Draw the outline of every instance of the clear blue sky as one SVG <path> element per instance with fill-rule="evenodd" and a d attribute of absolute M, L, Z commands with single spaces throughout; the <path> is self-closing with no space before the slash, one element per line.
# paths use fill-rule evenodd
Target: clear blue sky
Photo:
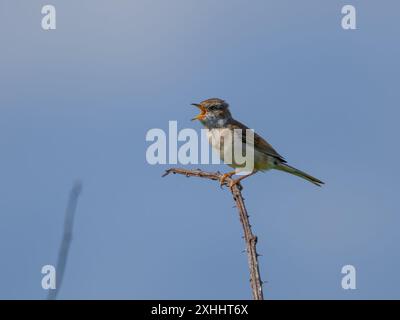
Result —
<path fill-rule="evenodd" d="M 400 55 L 398 1 L 301 1 L 273 0 L 187 1 L 51 0 L 57 11 L 57 30 L 44 32 L 40 26 L 42 1 L 3 0 L 0 4 L 0 253 L 0 298 L 46 298 L 46 293 L 41 287 L 41 266 L 56 263 L 67 197 L 74 180 L 83 180 L 83 192 L 79 202 L 72 245 L 60 299 L 104 298 L 141 299 L 251 298 L 248 270 L 240 224 L 229 193 L 211 182 L 175 176 L 160 179 L 165 166 L 149 166 L 145 159 L 145 133 L 152 128 L 168 128 L 168 120 L 177 120 L 180 127 L 200 128 L 200 124 L 188 121 L 196 114 L 190 103 L 217 96 L 230 102 L 233 115 L 268 139 L 290 163 L 327 182 L 322 189 L 281 172 L 260 173 L 246 181 L 244 191 L 254 230 L 259 239 L 260 262 L 266 298 L 309 299 L 400 298 L 399 209 L 399 97 Z M 341 6 L 352 3 L 357 9 L 357 30 L 346 31 L 341 28 Z M 357 272 L 357 290 L 341 289 L 341 267 L 347 264 L 355 265 Z M 201 166 L 206 170 L 228 170 L 223 166 Z"/>

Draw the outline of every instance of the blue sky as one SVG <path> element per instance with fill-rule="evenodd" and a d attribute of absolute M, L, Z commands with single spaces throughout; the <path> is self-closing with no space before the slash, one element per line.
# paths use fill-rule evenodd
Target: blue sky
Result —
<path fill-rule="evenodd" d="M 200 124 L 189 121 L 196 114 L 190 103 L 216 96 L 229 101 L 233 115 L 265 137 L 293 165 L 325 181 L 327 186 L 320 188 L 281 172 L 260 173 L 246 181 L 244 193 L 254 231 L 259 239 L 260 264 L 266 299 L 321 299 L 400 298 L 399 214 L 398 189 L 400 155 L 398 140 L 400 55 L 398 1 L 251 1 L 234 0 L 228 1 L 124 1 L 120 0 L 50 1 L 57 9 L 57 30 L 43 31 L 40 26 L 42 1 L 5 0 L 0 3 L 1 52 L 0 57 L 0 253 L 0 298 L 45 299 L 46 293 L 41 287 L 41 266 L 56 263 L 68 193 L 75 179 L 83 180 L 83 192 L 79 201 L 71 250 L 59 299 L 251 299 L 248 270 L 240 224 L 229 193 L 212 182 L 175 176 L 161 179 L 161 173 L 169 166 L 152 166 L 146 163 L 146 132 L 153 128 L 167 129 L 169 120 L 177 120 L 179 128 L 200 128 Z M 344 31 L 341 27 L 341 7 L 351 3 L 357 8 L 357 30 Z M 341 267 L 348 264 L 355 265 L 357 272 L 357 290 L 341 289 Z M 222 166 L 201 166 L 205 170 L 229 170 Z"/>

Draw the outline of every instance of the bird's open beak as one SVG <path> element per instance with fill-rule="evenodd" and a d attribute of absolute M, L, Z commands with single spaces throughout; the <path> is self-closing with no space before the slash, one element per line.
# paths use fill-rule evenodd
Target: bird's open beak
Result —
<path fill-rule="evenodd" d="M 200 104 L 192 103 L 191 105 L 195 106 L 200 109 L 200 114 L 199 114 L 195 117 L 192 119 L 191 119 L 192 121 L 197 120 L 203 120 L 205 117 L 206 113 L 206 109 Z"/>

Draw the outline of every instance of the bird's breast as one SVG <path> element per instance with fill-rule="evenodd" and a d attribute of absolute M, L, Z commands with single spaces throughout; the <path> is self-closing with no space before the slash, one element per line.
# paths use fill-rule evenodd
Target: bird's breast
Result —
<path fill-rule="evenodd" d="M 243 165 L 238 164 L 242 161 L 235 160 L 235 147 L 240 146 L 240 150 L 236 150 L 240 155 L 248 153 L 248 148 L 252 148 L 253 155 L 254 159 L 254 167 L 258 170 L 268 170 L 274 167 L 273 158 L 260 151 L 252 145 L 250 144 L 243 143 L 243 139 L 241 134 L 231 129 L 225 128 L 214 128 L 207 131 L 208 140 L 213 149 L 217 152 L 222 161 L 231 166 L 235 168 L 243 166 Z"/>
<path fill-rule="evenodd" d="M 218 153 L 223 154 L 224 150 L 228 151 L 232 151 L 233 141 L 235 138 L 233 134 L 233 131 L 227 128 L 215 128 L 213 129 L 209 129 L 207 133 L 208 139 L 210 144 Z"/>
<path fill-rule="evenodd" d="M 233 130 L 226 128 L 214 128 L 216 129 L 211 129 L 207 132 L 209 141 L 212 147 L 217 153 L 223 162 L 226 164 L 236 168 L 243 165 L 239 164 L 243 162 L 238 159 L 235 159 L 235 152 L 241 152 L 237 154 L 242 154 L 245 149 L 245 144 L 243 144 L 241 135 L 239 135 Z M 239 150 L 235 150 L 236 146 L 240 146 Z"/>

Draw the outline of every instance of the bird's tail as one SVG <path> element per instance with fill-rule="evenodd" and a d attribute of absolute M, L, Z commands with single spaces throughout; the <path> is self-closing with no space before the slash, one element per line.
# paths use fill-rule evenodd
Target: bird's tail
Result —
<path fill-rule="evenodd" d="M 309 181 L 314 184 L 318 186 L 320 186 L 325 183 L 324 182 L 302 171 L 288 165 L 284 163 L 281 163 L 275 167 L 277 169 L 297 176 Z"/>

